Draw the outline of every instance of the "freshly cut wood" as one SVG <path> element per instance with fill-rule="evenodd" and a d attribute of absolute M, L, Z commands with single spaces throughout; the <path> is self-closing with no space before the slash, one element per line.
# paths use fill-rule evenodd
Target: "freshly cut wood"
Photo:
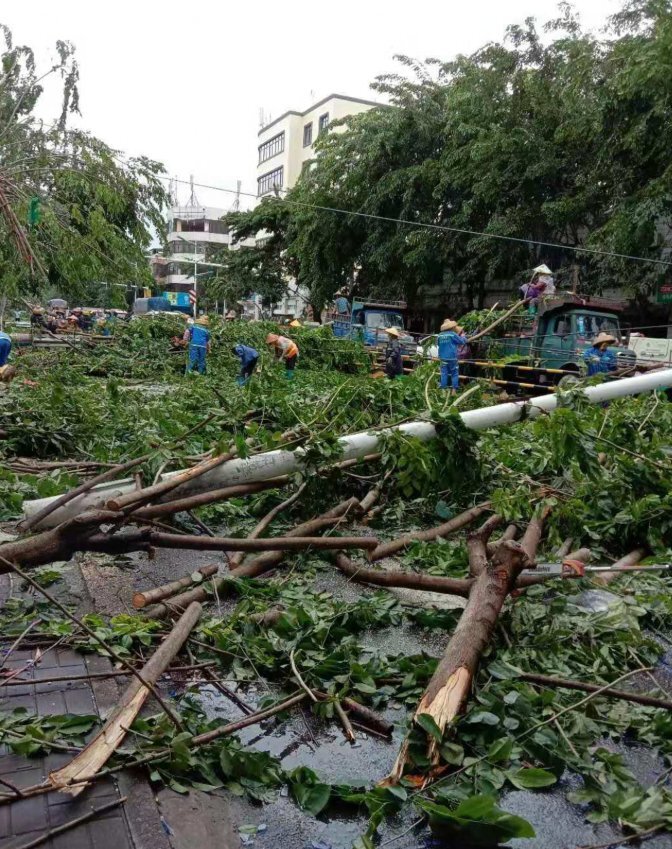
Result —
<path fill-rule="evenodd" d="M 181 590 L 195 583 L 200 583 L 200 580 L 210 577 L 218 572 L 219 567 L 218 564 L 211 564 L 199 568 L 195 571 L 201 575 L 201 579 L 195 580 L 195 572 L 174 581 L 149 590 L 134 593 L 132 602 L 134 609 L 140 609 L 176 594 Z"/>
<path fill-rule="evenodd" d="M 619 690 L 585 682 L 540 674 L 530 673 L 522 673 L 519 678 L 528 682 L 544 686 L 586 692 L 599 692 L 603 696 L 672 711 L 672 701 L 638 693 Z"/>
<path fill-rule="evenodd" d="M 608 585 L 613 580 L 618 577 L 618 570 L 633 566 L 640 562 L 646 555 L 645 549 L 639 548 L 630 552 L 613 564 L 614 571 L 601 573 L 593 577 L 595 581 L 604 585 Z"/>
<path fill-rule="evenodd" d="M 220 595 L 235 588 L 231 578 L 256 577 L 274 569 L 284 558 L 284 551 L 269 551 L 231 570 L 228 575 L 223 576 L 215 582 L 216 591 Z M 298 525 L 287 533 L 286 537 L 300 536 L 315 533 L 327 527 L 332 527 L 343 519 L 359 502 L 355 497 L 345 501 L 318 517 Z M 208 590 L 201 585 L 174 597 L 168 601 L 155 606 L 144 613 L 151 618 L 163 618 L 176 611 L 184 610 L 188 604 L 194 601 L 203 602 L 208 598 Z"/>
<path fill-rule="evenodd" d="M 150 689 L 134 680 L 128 686 L 122 695 L 119 703 L 111 713 L 102 729 L 82 751 L 64 767 L 49 774 L 48 779 L 52 787 L 77 797 L 86 787 L 86 776 L 98 772 L 121 743 L 134 720 L 150 693 Z M 202 610 L 201 604 L 193 603 L 184 613 L 165 640 L 141 671 L 142 679 L 153 686 L 172 661 L 181 648 L 200 617 Z"/>
<path fill-rule="evenodd" d="M 486 566 L 474 580 L 468 596 L 468 602 L 443 655 L 414 714 L 414 721 L 424 714 L 429 715 L 441 732 L 458 716 L 469 695 L 479 660 L 490 641 L 505 599 L 514 586 L 519 573 L 534 560 L 547 511 L 529 523 L 521 542 L 509 541 L 502 543 L 488 561 Z M 480 564 L 487 556 L 487 540 L 494 529 L 492 523 L 486 522 L 484 526 L 470 538 L 470 563 Z M 409 744 L 408 737 L 402 745 L 396 761 L 389 776 L 383 781 L 383 785 L 395 785 L 402 779 L 408 760 Z M 432 736 L 428 743 L 428 754 L 431 764 L 437 764 L 439 757 L 437 740 Z M 431 772 L 425 782 L 431 781 Z"/>
<path fill-rule="evenodd" d="M 448 521 L 436 527 L 407 534 L 399 538 L 380 545 L 372 552 L 371 560 L 376 561 L 390 556 L 407 547 L 416 541 L 429 541 L 446 536 L 466 526 L 490 509 L 490 504 L 487 502 L 471 508 Z"/>
<path fill-rule="evenodd" d="M 456 579 L 398 570 L 386 570 L 366 568 L 355 563 L 343 553 L 339 552 L 335 555 L 334 561 L 338 569 L 357 582 L 386 587 L 401 587 L 462 596 L 467 598 L 473 581 L 470 579 Z"/>

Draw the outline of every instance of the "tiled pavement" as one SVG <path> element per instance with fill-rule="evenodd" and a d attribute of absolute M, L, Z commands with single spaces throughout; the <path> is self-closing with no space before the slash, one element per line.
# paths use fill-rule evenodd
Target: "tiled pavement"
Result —
<path fill-rule="evenodd" d="M 83 680 L 60 683 L 39 684 L 40 679 L 57 676 L 79 675 L 109 669 L 108 660 L 97 656 L 84 656 L 66 648 L 59 648 L 45 653 L 37 666 L 22 673 L 20 678 L 29 678 L 33 682 L 10 687 L 0 687 L 0 712 L 22 707 L 41 716 L 68 713 L 83 715 L 97 712 L 94 694 L 89 683 Z M 119 798 L 119 790 L 113 779 L 107 778 L 96 783 L 74 799 L 65 794 L 54 792 L 0 806 L 0 849 L 17 849 L 47 831 L 83 815 L 91 810 Z M 134 845 L 127 813 L 124 806 L 120 806 L 41 844 L 48 849 L 132 849 Z M 49 771 L 61 767 L 72 758 L 69 753 L 56 753 L 40 758 L 28 758 L 11 753 L 5 748 L 0 751 L 0 777 L 5 777 L 20 788 L 40 783 L 45 779 Z M 34 650 L 21 650 L 14 652 L 4 669 L 21 669 L 35 656 Z"/>

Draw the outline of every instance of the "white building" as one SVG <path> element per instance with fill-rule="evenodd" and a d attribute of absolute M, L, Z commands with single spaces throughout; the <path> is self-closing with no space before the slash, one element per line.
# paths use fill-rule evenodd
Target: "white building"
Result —
<path fill-rule="evenodd" d="M 295 185 L 306 162 L 315 157 L 314 144 L 319 135 L 328 131 L 329 126 L 335 121 L 363 112 L 380 105 L 371 101 L 336 94 L 332 94 L 302 112 L 290 110 L 260 128 L 258 135 L 257 196 L 262 197 L 274 192 L 274 188 L 289 189 Z"/>
<path fill-rule="evenodd" d="M 230 246 L 229 229 L 221 219 L 228 211 L 223 209 L 193 205 L 171 208 L 168 215 L 167 230 L 168 254 L 166 258 L 168 266 L 164 279 L 167 291 L 180 291 L 194 288 L 194 274 L 199 275 L 204 274 L 216 267 L 208 264 L 215 252 L 226 246 Z"/>
<path fill-rule="evenodd" d="M 261 127 L 258 134 L 257 196 L 261 198 L 272 194 L 276 188 L 286 190 L 293 187 L 309 161 L 315 158 L 314 144 L 319 135 L 328 131 L 333 122 L 368 110 L 380 105 L 371 101 L 336 94 L 332 94 L 302 112 L 291 110 Z M 307 291 L 290 279 L 284 298 L 274 306 L 273 312 L 278 318 L 303 315 L 308 304 Z M 257 239 L 257 245 L 264 240 L 265 234 L 260 232 Z M 342 131 L 344 127 L 337 127 L 333 131 Z"/>

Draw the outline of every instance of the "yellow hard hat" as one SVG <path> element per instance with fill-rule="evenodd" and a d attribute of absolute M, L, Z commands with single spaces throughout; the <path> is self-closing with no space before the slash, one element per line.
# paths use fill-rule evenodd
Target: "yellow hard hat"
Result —
<path fill-rule="evenodd" d="M 301 322 L 297 319 L 293 319 L 289 324 L 290 327 L 301 327 Z"/>
<path fill-rule="evenodd" d="M 198 317 L 195 322 L 196 323 L 200 325 L 209 325 L 209 319 L 207 315 L 203 315 Z"/>

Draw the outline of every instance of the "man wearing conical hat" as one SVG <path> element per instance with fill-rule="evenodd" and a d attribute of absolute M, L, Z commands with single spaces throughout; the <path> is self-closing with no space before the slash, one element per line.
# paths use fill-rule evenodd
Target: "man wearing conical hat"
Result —
<path fill-rule="evenodd" d="M 459 388 L 458 352 L 460 347 L 466 344 L 468 340 L 461 326 L 455 321 L 451 319 L 445 319 L 441 326 L 438 338 L 438 353 L 441 364 L 440 388 L 445 389 L 451 388 L 451 394 L 455 394 Z"/>
<path fill-rule="evenodd" d="M 609 347 L 617 342 L 616 338 L 610 334 L 605 332 L 601 332 L 593 340 L 592 346 L 585 351 L 583 355 L 583 359 L 587 364 L 589 377 L 601 373 L 608 373 L 617 369 L 617 361 L 615 353 Z"/>

